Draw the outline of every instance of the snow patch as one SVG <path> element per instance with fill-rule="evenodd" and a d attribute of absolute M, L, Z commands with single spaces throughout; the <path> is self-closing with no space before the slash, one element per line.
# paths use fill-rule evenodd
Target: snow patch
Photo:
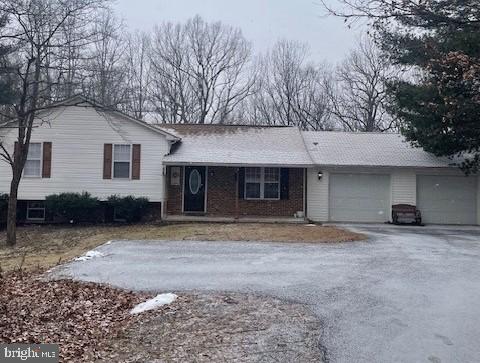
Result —
<path fill-rule="evenodd" d="M 91 250 L 91 251 L 86 252 L 85 254 L 77 258 L 75 258 L 75 261 L 86 261 L 91 259 L 93 258 L 102 257 L 106 256 L 104 254 L 98 251 Z"/>
<path fill-rule="evenodd" d="M 150 310 L 155 309 L 161 306 L 170 304 L 177 299 L 178 295 L 171 293 L 166 293 L 164 294 L 160 294 L 155 297 L 137 305 L 130 311 L 130 314 L 136 314 L 144 312 Z"/>

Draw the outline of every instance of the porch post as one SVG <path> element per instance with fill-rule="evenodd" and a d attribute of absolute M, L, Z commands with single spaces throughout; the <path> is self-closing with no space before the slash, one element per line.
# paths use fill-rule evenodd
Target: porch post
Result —
<path fill-rule="evenodd" d="M 235 205 L 235 218 L 238 219 L 239 219 L 240 216 L 239 211 L 239 177 L 240 169 L 238 166 L 236 169 L 236 186 Z"/>

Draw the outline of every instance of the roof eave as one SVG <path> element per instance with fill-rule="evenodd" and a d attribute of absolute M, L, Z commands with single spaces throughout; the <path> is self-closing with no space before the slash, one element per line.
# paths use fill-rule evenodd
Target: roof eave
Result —
<path fill-rule="evenodd" d="M 172 161 L 164 160 L 162 164 L 169 166 L 189 166 L 193 165 L 204 166 L 211 166 L 234 167 L 275 167 L 302 168 L 306 168 L 313 167 L 316 165 L 304 163 L 261 163 L 255 162 L 235 163 L 219 162 L 215 162 L 179 161 Z"/>

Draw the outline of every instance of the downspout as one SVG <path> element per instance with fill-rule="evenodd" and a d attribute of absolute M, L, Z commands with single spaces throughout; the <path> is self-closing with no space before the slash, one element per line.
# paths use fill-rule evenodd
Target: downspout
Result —
<path fill-rule="evenodd" d="M 166 216 L 166 204 L 168 200 L 168 179 L 167 166 L 163 165 L 163 162 L 162 165 L 162 174 L 164 175 L 163 192 L 163 196 L 161 204 L 161 220 L 165 220 Z"/>
<path fill-rule="evenodd" d="M 308 176 L 308 167 L 307 167 L 305 168 L 304 169 L 304 186 L 303 190 L 304 204 L 304 216 L 305 220 L 309 220 L 308 215 L 308 207 L 307 194 L 308 184 L 307 180 Z M 302 141 L 305 151 L 309 158 L 311 162 L 311 164 L 310 168 L 316 167 L 317 166 L 315 162 L 305 141 L 304 135 L 303 134 L 299 127 L 297 127 L 298 133 L 299 131 L 299 136 Z"/>
<path fill-rule="evenodd" d="M 307 200 L 306 202 L 307 194 L 307 190 L 308 186 L 307 181 L 307 168 L 304 168 L 303 171 L 303 207 L 304 219 L 306 222 L 307 218 Z"/>

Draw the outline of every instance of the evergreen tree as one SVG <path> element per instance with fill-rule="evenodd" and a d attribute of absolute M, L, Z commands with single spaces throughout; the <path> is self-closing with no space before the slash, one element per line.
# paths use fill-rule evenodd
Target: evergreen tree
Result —
<path fill-rule="evenodd" d="M 480 0 L 415 0 L 409 1 L 383 0 L 341 0 L 348 9 L 345 13 L 329 9 L 333 14 L 344 17 L 346 21 L 367 17 L 374 29 L 378 40 L 383 49 L 393 62 L 403 67 L 411 76 L 391 83 L 388 88 L 391 101 L 391 111 L 402 120 L 402 133 L 413 143 L 438 156 L 461 156 L 465 160 L 461 165 L 466 173 L 478 171 L 480 166 Z"/>

